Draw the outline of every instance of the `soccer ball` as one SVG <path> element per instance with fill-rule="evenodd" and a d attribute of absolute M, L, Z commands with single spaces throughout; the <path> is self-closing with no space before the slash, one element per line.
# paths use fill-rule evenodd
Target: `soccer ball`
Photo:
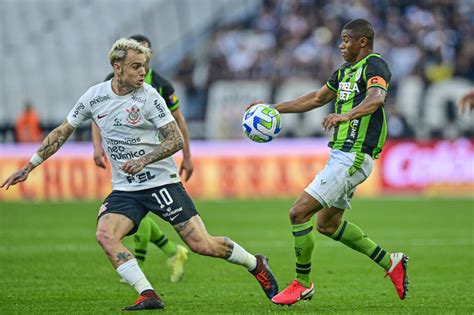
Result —
<path fill-rule="evenodd" d="M 268 142 L 277 137 L 281 130 L 281 121 L 279 112 L 272 106 L 265 104 L 258 104 L 253 106 L 244 113 L 242 124 L 245 135 L 252 141 L 262 143 Z"/>

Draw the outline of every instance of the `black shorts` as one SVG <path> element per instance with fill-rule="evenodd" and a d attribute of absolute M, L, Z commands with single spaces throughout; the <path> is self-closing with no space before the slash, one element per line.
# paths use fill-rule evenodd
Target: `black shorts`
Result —
<path fill-rule="evenodd" d="M 163 219 L 173 225 L 187 221 L 198 213 L 192 201 L 185 190 L 182 183 L 173 183 L 149 189 L 137 191 L 122 191 L 114 190 L 105 199 L 99 211 L 98 220 L 105 214 L 110 213 L 117 213 L 125 215 L 134 222 L 135 226 L 127 235 L 134 234 L 137 230 L 141 221 L 147 214 L 150 211 L 161 217 Z"/>

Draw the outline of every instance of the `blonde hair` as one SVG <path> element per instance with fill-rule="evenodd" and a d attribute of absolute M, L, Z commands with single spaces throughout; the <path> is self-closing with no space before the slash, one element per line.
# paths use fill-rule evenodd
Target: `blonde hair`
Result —
<path fill-rule="evenodd" d="M 145 54 L 148 61 L 151 56 L 151 50 L 145 47 L 135 40 L 126 38 L 121 38 L 115 42 L 109 52 L 109 60 L 112 66 L 116 62 L 120 62 L 126 59 L 128 49 L 129 50 L 132 50 L 140 54 Z"/>

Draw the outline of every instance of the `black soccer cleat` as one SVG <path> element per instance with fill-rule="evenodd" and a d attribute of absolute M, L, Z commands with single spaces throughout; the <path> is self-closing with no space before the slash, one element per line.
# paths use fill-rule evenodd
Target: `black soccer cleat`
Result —
<path fill-rule="evenodd" d="M 160 297 L 152 290 L 147 290 L 143 292 L 142 293 L 133 305 L 123 308 L 123 310 L 128 311 L 148 310 L 157 309 L 162 309 L 164 308 L 164 304 Z"/>
<path fill-rule="evenodd" d="M 255 277 L 259 283 L 266 295 L 270 300 L 278 293 L 278 284 L 276 279 L 273 273 L 268 264 L 268 261 L 265 256 L 261 255 L 255 255 L 257 261 L 257 265 L 255 269 L 250 272 L 255 276 Z"/>

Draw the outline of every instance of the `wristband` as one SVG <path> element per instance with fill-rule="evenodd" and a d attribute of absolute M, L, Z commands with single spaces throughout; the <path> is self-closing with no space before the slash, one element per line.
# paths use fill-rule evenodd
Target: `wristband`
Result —
<path fill-rule="evenodd" d="M 36 152 L 31 158 L 29 162 L 35 167 L 41 164 L 44 161 Z"/>

